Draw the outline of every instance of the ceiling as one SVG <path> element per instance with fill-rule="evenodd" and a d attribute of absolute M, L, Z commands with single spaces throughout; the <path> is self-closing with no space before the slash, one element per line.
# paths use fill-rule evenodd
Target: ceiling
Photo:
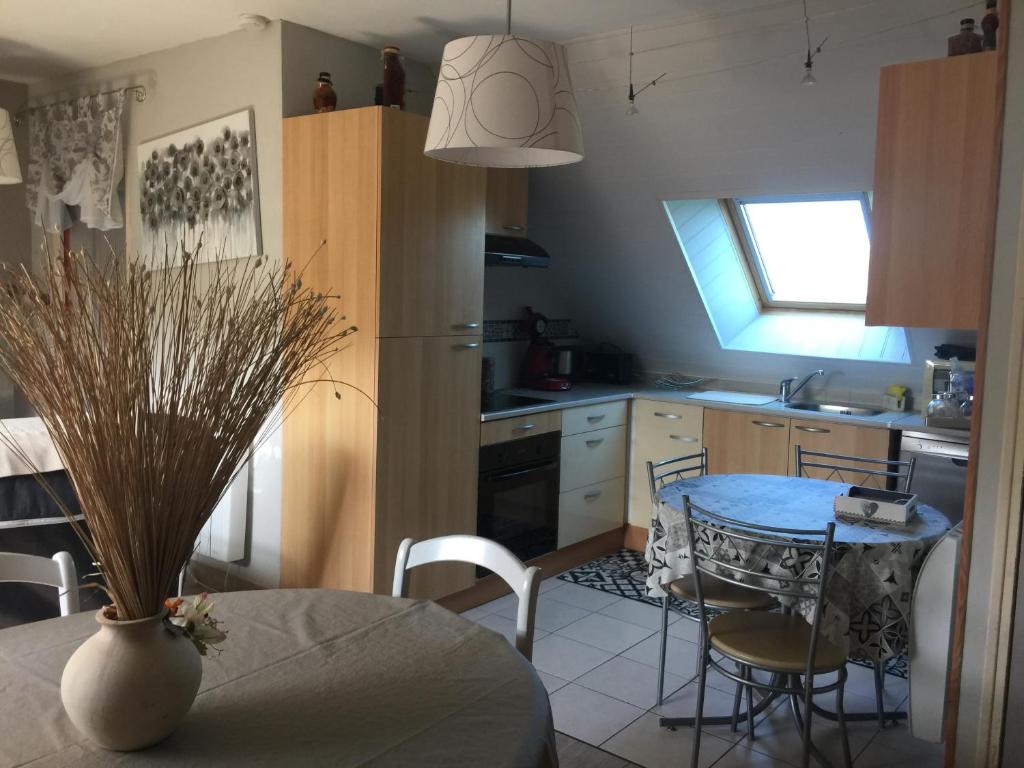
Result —
<path fill-rule="evenodd" d="M 313 0 L 193 0 L 95 0 L 72 3 L 61 0 L 0 0 L 0 78 L 30 83 L 237 30 L 240 12 L 256 13 L 272 19 L 284 19 L 368 45 L 398 44 L 411 57 L 428 64 L 438 60 L 445 41 L 470 34 L 502 32 L 505 24 L 505 3 L 500 0 L 350 0 L 338 3 Z M 513 5 L 513 29 L 521 34 L 561 41 L 621 29 L 631 24 L 641 26 L 726 10 L 779 4 L 779 0 L 561 0 L 516 0 Z M 781 0 L 799 7 L 801 0 Z"/>

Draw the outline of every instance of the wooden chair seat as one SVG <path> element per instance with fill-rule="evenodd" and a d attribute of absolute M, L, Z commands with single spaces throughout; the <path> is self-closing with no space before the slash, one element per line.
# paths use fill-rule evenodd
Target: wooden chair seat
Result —
<path fill-rule="evenodd" d="M 702 580 L 705 604 L 716 609 L 729 610 L 767 610 L 777 606 L 776 600 L 771 594 L 747 588 L 704 574 Z M 670 591 L 678 597 L 693 602 L 698 601 L 692 573 L 669 584 Z"/>
<path fill-rule="evenodd" d="M 771 671 L 800 673 L 806 670 L 812 627 L 800 616 L 763 612 L 732 612 L 719 615 L 709 622 L 708 629 L 711 647 L 743 663 Z M 824 637 L 819 637 L 816 649 L 814 670 L 816 674 L 829 672 L 845 667 L 846 655 L 842 649 Z"/>

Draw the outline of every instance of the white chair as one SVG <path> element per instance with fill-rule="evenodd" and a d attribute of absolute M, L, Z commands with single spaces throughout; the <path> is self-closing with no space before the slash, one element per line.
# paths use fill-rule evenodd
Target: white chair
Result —
<path fill-rule="evenodd" d="M 76 568 L 71 555 L 65 551 L 61 551 L 49 558 L 25 554 L 0 552 L 0 582 L 15 582 L 39 584 L 59 588 L 60 615 L 65 616 L 79 612 L 79 597 Z"/>
<path fill-rule="evenodd" d="M 406 597 L 408 591 L 407 570 L 430 563 L 447 562 L 458 562 L 469 563 L 488 569 L 498 575 L 513 589 L 518 599 L 515 646 L 526 659 L 532 660 L 535 612 L 540 582 L 540 570 L 537 566 L 526 567 L 515 555 L 502 545 L 485 538 L 469 535 L 450 535 L 417 542 L 411 538 L 403 539 L 397 554 L 393 587 L 393 597 Z"/>

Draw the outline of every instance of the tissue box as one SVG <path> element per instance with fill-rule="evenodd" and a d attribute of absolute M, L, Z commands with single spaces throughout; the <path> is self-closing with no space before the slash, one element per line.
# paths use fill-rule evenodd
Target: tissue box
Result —
<path fill-rule="evenodd" d="M 837 518 L 850 522 L 869 522 L 900 526 L 908 524 L 916 514 L 918 502 L 918 495 L 855 485 L 850 487 L 846 493 L 836 496 L 834 500 L 834 511 Z"/>

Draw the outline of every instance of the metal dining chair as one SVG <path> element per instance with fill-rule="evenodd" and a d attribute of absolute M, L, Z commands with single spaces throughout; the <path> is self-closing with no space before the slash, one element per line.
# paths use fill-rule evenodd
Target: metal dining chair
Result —
<path fill-rule="evenodd" d="M 884 489 L 889 489 L 910 493 L 913 480 L 916 461 L 912 456 L 909 460 L 875 459 L 840 454 L 806 450 L 797 444 L 794 448 L 796 473 L 800 477 L 810 477 Z M 879 727 L 884 727 L 884 690 L 885 660 L 874 661 L 874 683 L 876 698 L 876 708 Z M 814 473 L 807 470 L 819 470 Z"/>
<path fill-rule="evenodd" d="M 408 593 L 407 571 L 426 564 L 444 562 L 457 562 L 470 563 L 487 569 L 498 575 L 512 588 L 518 599 L 515 646 L 527 660 L 532 660 L 535 615 L 540 582 L 540 569 L 535 566 L 527 567 L 509 550 L 497 542 L 481 537 L 470 535 L 448 535 L 418 542 L 409 537 L 401 541 L 396 560 L 393 587 L 393 597 L 406 597 Z"/>
<path fill-rule="evenodd" d="M 683 497 L 684 517 L 690 541 L 696 543 L 691 549 L 702 632 L 699 679 L 691 761 L 692 768 L 698 765 L 707 675 L 710 667 L 739 684 L 746 692 L 747 739 L 754 740 L 754 690 L 793 698 L 794 719 L 802 729 L 802 768 L 808 768 L 811 752 L 826 765 L 811 741 L 814 695 L 836 691 L 836 717 L 840 730 L 844 767 L 851 768 L 851 758 L 843 704 L 844 687 L 847 678 L 845 650 L 820 635 L 826 585 L 835 553 L 833 541 L 835 524 L 830 522 L 824 530 L 789 529 L 763 526 L 731 519 L 693 505 L 688 497 Z M 705 587 L 712 579 L 796 601 L 813 603 L 813 621 L 809 624 L 801 615 L 760 611 L 728 612 L 709 618 Z M 836 681 L 815 686 L 815 676 L 836 673 Z M 767 683 L 754 677 L 755 670 L 771 674 Z M 733 729 L 736 725 L 739 701 L 738 695 L 733 713 Z M 723 661 L 736 663 L 737 673 L 729 669 Z M 711 649 L 721 654 L 721 662 L 711 657 Z M 797 696 L 803 703 L 802 717 L 797 702 Z"/>
<path fill-rule="evenodd" d="M 655 462 L 646 462 L 652 504 L 657 508 L 658 500 L 658 491 L 668 483 L 688 477 L 707 476 L 708 453 L 705 447 L 700 452 Z M 777 606 L 777 602 L 769 595 L 737 585 L 708 578 L 705 584 L 705 597 L 708 605 L 720 611 L 741 610 L 769 610 Z M 662 599 L 661 629 L 657 701 L 659 705 L 663 703 L 667 645 L 667 631 L 669 606 L 673 596 L 693 603 L 697 600 L 693 574 L 675 580 L 667 585 L 667 593 Z"/>
<path fill-rule="evenodd" d="M 0 552 L 0 582 L 14 582 L 38 584 L 57 588 L 61 617 L 79 612 L 79 597 L 77 572 L 72 556 L 67 551 L 61 551 L 49 558 L 40 556 L 17 553 Z"/>

